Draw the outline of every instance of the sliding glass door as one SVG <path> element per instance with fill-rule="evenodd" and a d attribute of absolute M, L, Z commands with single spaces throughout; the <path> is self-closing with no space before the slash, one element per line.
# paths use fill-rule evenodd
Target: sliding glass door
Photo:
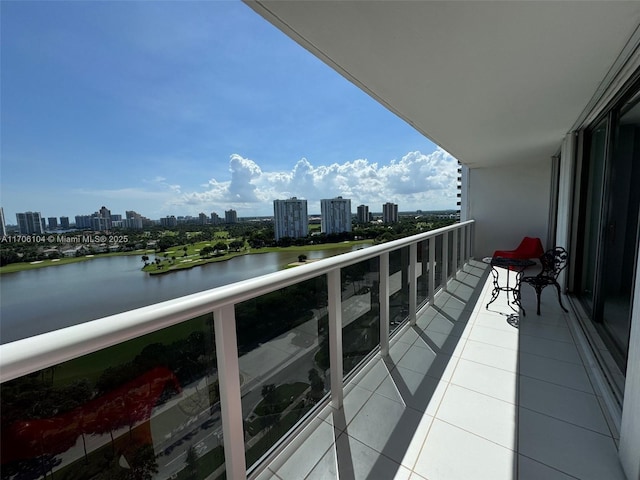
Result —
<path fill-rule="evenodd" d="M 604 261 L 602 271 L 602 323 L 625 359 L 628 349 L 632 293 L 638 242 L 638 218 L 640 202 L 640 104 L 637 104 L 621 115 L 615 126 L 608 192 L 603 245 Z"/>
<path fill-rule="evenodd" d="M 580 198 L 579 248 L 580 269 L 576 270 L 578 281 L 577 293 L 621 370 L 625 371 L 629 343 L 631 304 L 639 235 L 640 189 L 640 104 L 635 97 L 613 111 L 602 121 L 587 133 L 588 145 Z"/>

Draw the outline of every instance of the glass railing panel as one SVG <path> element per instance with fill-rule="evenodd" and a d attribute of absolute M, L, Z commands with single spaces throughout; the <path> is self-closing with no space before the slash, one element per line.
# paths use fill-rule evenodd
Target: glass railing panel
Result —
<path fill-rule="evenodd" d="M 248 469 L 297 423 L 312 406 L 321 400 L 329 390 L 330 382 L 327 300 L 327 277 L 323 275 L 237 304 L 235 308 L 239 358 L 240 378 L 245 435 L 246 464 Z"/>
<path fill-rule="evenodd" d="M 417 243 L 417 264 L 416 268 L 417 282 L 417 303 L 418 309 L 428 301 L 429 277 L 429 240 L 425 240 Z"/>
<path fill-rule="evenodd" d="M 409 310 L 409 247 L 408 246 L 390 252 L 389 257 L 389 309 L 390 333 L 395 330 L 408 318 Z"/>
<path fill-rule="evenodd" d="M 447 235 L 448 248 L 447 255 L 447 272 L 449 279 L 455 275 L 453 268 L 454 263 L 453 262 L 454 256 L 456 253 L 454 249 L 453 232 L 449 232 Z M 446 283 L 446 278 L 445 281 Z"/>
<path fill-rule="evenodd" d="M 458 229 L 456 237 L 457 237 L 456 246 L 456 256 L 458 269 L 461 269 L 463 264 L 462 253 L 462 247 L 464 239 L 464 234 L 465 230 L 463 226 L 462 228 Z"/>
<path fill-rule="evenodd" d="M 443 282 L 442 276 L 443 272 L 443 235 L 439 235 L 435 237 L 435 273 L 434 290 L 434 294 L 442 286 Z"/>
<path fill-rule="evenodd" d="M 379 258 L 373 258 L 341 269 L 341 279 L 342 291 L 341 295 L 342 319 L 343 372 L 345 376 L 365 357 L 379 345 L 380 337 L 379 268 Z"/>
<path fill-rule="evenodd" d="M 191 478 L 198 479 L 224 475 L 224 459 L 212 315 L 206 315 L 4 383 L 1 396 L 2 479 L 48 479 Z"/>

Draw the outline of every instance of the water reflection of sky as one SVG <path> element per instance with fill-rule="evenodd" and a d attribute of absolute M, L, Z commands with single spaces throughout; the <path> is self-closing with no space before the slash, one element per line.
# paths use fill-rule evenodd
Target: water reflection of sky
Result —
<path fill-rule="evenodd" d="M 140 270 L 142 266 L 141 255 L 98 258 L 90 261 L 7 274 L 0 276 L 0 342 L 7 343 L 19 339 L 190 294 L 251 278 L 276 271 L 291 262 L 297 261 L 299 253 L 284 251 L 238 257 L 229 261 L 210 264 L 164 275 L 150 276 Z M 323 258 L 344 252 L 333 250 L 317 250 L 303 253 L 310 259 Z M 344 251 L 362 248 L 357 246 Z"/>

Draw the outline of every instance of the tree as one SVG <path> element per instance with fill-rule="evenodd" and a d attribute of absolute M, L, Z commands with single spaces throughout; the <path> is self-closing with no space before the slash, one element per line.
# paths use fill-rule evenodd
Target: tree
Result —
<path fill-rule="evenodd" d="M 132 454 L 129 460 L 130 465 L 130 469 L 124 477 L 128 480 L 152 480 L 158 472 L 158 466 L 153 448 L 153 446 L 149 444 L 145 444 L 136 449 Z"/>
<path fill-rule="evenodd" d="M 237 252 L 241 250 L 244 246 L 244 241 L 239 240 L 235 240 L 231 242 L 230 241 L 229 247 Z"/>
<path fill-rule="evenodd" d="M 308 373 L 308 377 L 310 384 L 311 388 L 307 398 L 314 403 L 317 403 L 324 395 L 324 382 L 320 376 L 315 368 L 311 368 Z"/>
<path fill-rule="evenodd" d="M 202 248 L 200 252 L 200 256 L 204 258 L 206 257 L 210 257 L 214 252 L 215 251 L 213 247 L 209 246 L 206 246 Z"/>
<path fill-rule="evenodd" d="M 302 254 L 298 256 L 298 261 L 301 263 L 305 262 L 307 260 L 307 256 L 303 254 Z"/>
<path fill-rule="evenodd" d="M 175 244 L 174 241 L 173 237 L 169 236 L 164 236 L 158 240 L 157 244 L 157 248 L 160 252 L 164 252 L 166 249 L 171 247 Z"/>
<path fill-rule="evenodd" d="M 220 252 L 221 251 L 226 251 L 228 248 L 226 243 L 222 241 L 218 241 L 213 247 L 213 249 Z"/>
<path fill-rule="evenodd" d="M 0 250 L 0 266 L 2 266 L 21 261 L 21 258 L 15 250 L 4 245 Z"/>
<path fill-rule="evenodd" d="M 145 267 L 149 265 L 148 263 L 149 259 L 149 256 L 145 255 L 142 256 L 142 261 L 144 262 L 145 266 Z"/>
<path fill-rule="evenodd" d="M 188 248 L 185 244 L 185 246 L 183 246 L 183 250 L 184 252 L 183 256 L 185 257 L 187 256 L 187 252 Z"/>
<path fill-rule="evenodd" d="M 261 423 L 264 428 L 271 429 L 276 424 L 277 424 L 280 418 L 280 412 L 278 408 L 278 398 L 275 384 L 267 384 L 262 387 L 263 405 L 263 414 L 261 417 Z"/>
<path fill-rule="evenodd" d="M 185 474 L 185 478 L 189 480 L 196 480 L 197 478 L 198 468 L 197 463 L 198 459 L 196 451 L 192 444 L 187 451 L 185 462 L 185 469 L 184 467 Z"/>

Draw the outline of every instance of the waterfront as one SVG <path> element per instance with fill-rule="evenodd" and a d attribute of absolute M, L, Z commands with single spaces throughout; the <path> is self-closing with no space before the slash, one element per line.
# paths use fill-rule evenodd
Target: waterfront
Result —
<path fill-rule="evenodd" d="M 97 258 L 90 261 L 54 267 L 31 270 L 2 275 L 0 279 L 0 342 L 5 343 L 99 318 L 262 275 L 276 271 L 291 262 L 297 261 L 299 252 L 284 251 L 240 256 L 227 261 L 208 264 L 195 268 L 173 272 L 168 275 L 151 276 L 141 271 L 141 255 Z M 319 259 L 362 248 L 362 244 L 338 249 L 304 252 L 308 259 Z"/>

